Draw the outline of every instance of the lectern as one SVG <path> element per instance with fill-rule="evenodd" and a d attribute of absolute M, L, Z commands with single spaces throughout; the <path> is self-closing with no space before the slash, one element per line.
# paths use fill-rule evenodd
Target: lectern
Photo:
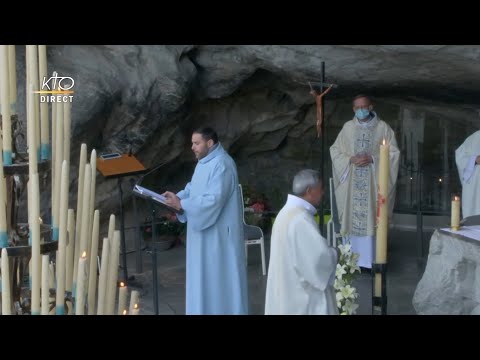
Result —
<path fill-rule="evenodd" d="M 125 236 L 125 226 L 124 217 L 123 198 L 122 181 L 124 177 L 136 175 L 144 173 L 147 170 L 140 161 L 131 154 L 122 154 L 115 153 L 111 154 L 102 154 L 97 159 L 97 168 L 102 175 L 107 179 L 117 179 L 120 202 L 120 213 L 121 235 L 122 258 L 123 280 L 128 283 L 127 258 Z"/>

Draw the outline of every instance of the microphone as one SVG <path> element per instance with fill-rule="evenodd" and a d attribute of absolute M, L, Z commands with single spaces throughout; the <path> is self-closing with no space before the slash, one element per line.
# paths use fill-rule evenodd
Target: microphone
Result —
<path fill-rule="evenodd" d="M 166 161 L 155 166 L 146 173 L 141 176 L 137 181 L 135 184 L 136 185 L 140 185 L 140 184 L 147 175 L 149 175 L 163 166 L 173 161 L 176 158 L 172 158 L 172 159 Z"/>

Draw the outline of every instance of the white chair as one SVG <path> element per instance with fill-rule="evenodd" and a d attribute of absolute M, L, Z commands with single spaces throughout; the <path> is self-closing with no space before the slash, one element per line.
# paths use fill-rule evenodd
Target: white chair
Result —
<path fill-rule="evenodd" d="M 337 243 L 337 239 L 342 239 L 342 235 L 340 233 L 341 226 L 339 220 L 334 188 L 333 179 L 331 178 L 329 179 L 330 191 L 331 215 L 331 217 L 327 224 L 327 240 L 330 246 L 336 247 L 338 242 Z"/>
<path fill-rule="evenodd" d="M 261 252 L 262 270 L 263 275 L 266 275 L 265 249 L 264 240 L 264 235 L 262 230 L 260 227 L 246 224 L 244 215 L 245 211 L 244 205 L 243 192 L 241 184 L 239 184 L 239 191 L 241 200 L 242 208 L 242 215 L 244 227 L 245 244 L 246 262 L 248 265 L 248 245 L 260 245 Z"/>

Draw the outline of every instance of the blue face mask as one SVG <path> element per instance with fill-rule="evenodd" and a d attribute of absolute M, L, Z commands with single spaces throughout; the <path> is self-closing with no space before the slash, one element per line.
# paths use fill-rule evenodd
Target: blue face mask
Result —
<path fill-rule="evenodd" d="M 369 116 L 370 112 L 368 109 L 358 109 L 355 111 L 355 115 L 357 119 L 362 120 L 366 119 Z"/>

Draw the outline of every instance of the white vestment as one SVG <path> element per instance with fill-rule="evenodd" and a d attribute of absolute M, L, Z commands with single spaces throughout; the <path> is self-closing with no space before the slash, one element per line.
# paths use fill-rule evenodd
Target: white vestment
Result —
<path fill-rule="evenodd" d="M 359 266 L 370 268 L 373 260 L 375 231 L 377 212 L 377 201 L 380 146 L 384 138 L 390 146 L 390 163 L 388 195 L 389 218 L 392 214 L 395 197 L 395 188 L 398 172 L 400 154 L 393 130 L 373 112 L 374 117 L 366 122 L 361 122 L 355 118 L 345 123 L 336 140 L 330 149 L 333 171 L 333 176 L 338 213 L 341 226 L 341 233 L 352 242 L 352 250 L 360 255 L 358 262 Z M 356 155 L 371 155 L 374 162 L 364 167 L 358 167 L 350 163 L 350 158 Z"/>
<path fill-rule="evenodd" d="M 463 217 L 466 217 L 474 215 L 480 215 L 480 165 L 476 165 L 476 157 L 480 155 L 480 130 L 479 130 L 467 138 L 463 144 L 455 152 L 457 166 L 462 186 L 462 209 Z"/>
<path fill-rule="evenodd" d="M 296 196 L 289 195 L 286 205 L 279 212 L 272 229 L 270 257 L 266 292 L 265 315 L 338 315 L 338 310 L 336 304 L 334 285 L 337 256 L 336 250 L 328 246 L 326 239 L 321 236 L 317 224 L 314 219 L 315 209 L 311 204 Z"/>

